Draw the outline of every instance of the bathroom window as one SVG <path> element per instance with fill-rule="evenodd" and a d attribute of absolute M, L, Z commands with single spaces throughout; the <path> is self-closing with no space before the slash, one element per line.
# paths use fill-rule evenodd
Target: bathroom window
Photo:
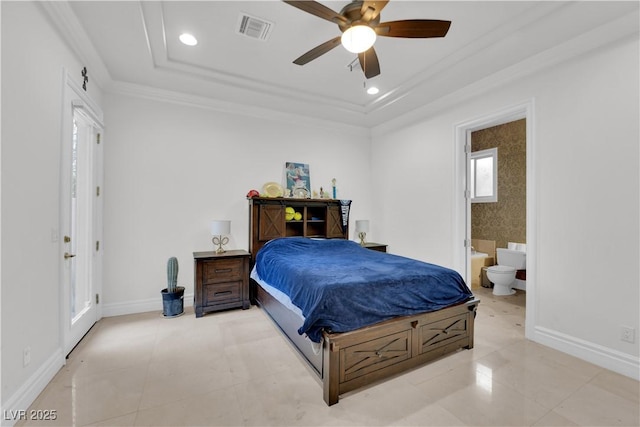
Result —
<path fill-rule="evenodd" d="M 471 152 L 470 157 L 470 195 L 472 203 L 478 203 L 497 202 L 497 147 L 489 149 Z"/>

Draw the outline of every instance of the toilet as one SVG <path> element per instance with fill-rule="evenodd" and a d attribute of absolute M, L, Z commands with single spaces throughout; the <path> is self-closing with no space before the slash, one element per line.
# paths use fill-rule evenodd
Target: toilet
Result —
<path fill-rule="evenodd" d="M 493 290 L 493 294 L 499 296 L 512 295 L 516 292 L 512 288 L 516 278 L 516 271 L 526 269 L 526 246 L 523 244 L 518 244 L 517 249 L 500 248 L 496 248 L 498 265 L 492 266 L 487 268 L 487 277 L 494 285 Z"/>

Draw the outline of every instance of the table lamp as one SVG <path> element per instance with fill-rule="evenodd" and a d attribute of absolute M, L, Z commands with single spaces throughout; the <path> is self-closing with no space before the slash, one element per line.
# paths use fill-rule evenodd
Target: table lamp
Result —
<path fill-rule="evenodd" d="M 230 220 L 213 220 L 211 223 L 211 233 L 214 237 L 212 239 L 213 244 L 218 246 L 215 252 L 219 254 L 225 252 L 223 245 L 228 244 L 229 238 L 225 236 L 230 234 Z"/>

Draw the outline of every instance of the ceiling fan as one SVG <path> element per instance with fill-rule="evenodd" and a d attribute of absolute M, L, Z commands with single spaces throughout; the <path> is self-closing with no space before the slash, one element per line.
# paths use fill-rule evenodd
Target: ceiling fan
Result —
<path fill-rule="evenodd" d="M 357 54 L 362 69 L 367 79 L 380 75 L 380 68 L 378 58 L 373 46 L 376 36 L 380 36 L 404 38 L 431 38 L 444 37 L 447 33 L 451 24 L 451 21 L 418 19 L 380 22 L 380 13 L 389 0 L 366 1 L 356 0 L 348 4 L 338 13 L 327 7 L 315 1 L 310 0 L 294 1 L 282 0 L 286 3 L 313 15 L 337 24 L 343 34 L 317 46 L 293 61 L 296 65 L 304 65 L 328 52 L 340 44 L 344 45 L 347 50 Z M 358 46 L 362 40 L 362 44 Z"/>

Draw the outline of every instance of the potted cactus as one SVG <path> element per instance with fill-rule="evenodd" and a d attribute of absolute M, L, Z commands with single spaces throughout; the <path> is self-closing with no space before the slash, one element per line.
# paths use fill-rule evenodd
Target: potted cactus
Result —
<path fill-rule="evenodd" d="M 184 307 L 183 302 L 185 287 L 177 286 L 178 266 L 178 261 L 176 257 L 170 257 L 167 263 L 167 288 L 163 289 L 161 292 L 163 300 L 163 315 L 166 317 L 175 317 L 183 314 Z"/>

